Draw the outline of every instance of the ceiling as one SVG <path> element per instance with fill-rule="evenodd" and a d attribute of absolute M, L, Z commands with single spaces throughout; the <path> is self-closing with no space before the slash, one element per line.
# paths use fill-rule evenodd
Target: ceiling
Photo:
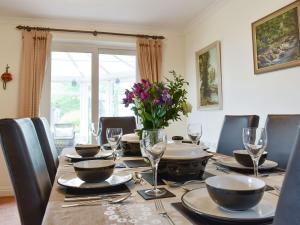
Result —
<path fill-rule="evenodd" d="M 147 26 L 177 28 L 183 28 L 188 22 L 196 17 L 198 13 L 202 11 L 216 0 L 0 0 L 0 16 L 21 17 L 59 19 L 71 19 L 92 21 L 105 23 L 126 24 Z"/>

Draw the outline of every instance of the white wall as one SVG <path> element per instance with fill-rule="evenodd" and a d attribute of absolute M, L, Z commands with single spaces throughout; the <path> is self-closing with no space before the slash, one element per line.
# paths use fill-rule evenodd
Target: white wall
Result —
<path fill-rule="evenodd" d="M 14 76 L 14 81 L 7 83 L 7 90 L 2 90 L 2 82 L 0 88 L 0 118 L 12 118 L 17 117 L 19 77 L 19 73 L 21 49 L 21 31 L 14 29 L 18 25 L 22 25 L 41 26 L 63 28 L 93 30 L 99 30 L 116 32 L 137 33 L 164 35 L 166 39 L 164 42 L 163 67 L 162 69 L 163 75 L 167 75 L 169 70 L 174 69 L 183 75 L 184 71 L 184 36 L 181 34 L 175 31 L 150 27 L 120 26 L 113 24 L 104 24 L 87 22 L 73 21 L 47 20 L 26 19 L 14 18 L 0 18 L 0 75 L 4 72 L 6 64 L 9 64 L 11 68 L 10 71 Z M 91 42 L 112 43 L 135 43 L 135 39 L 131 38 L 109 37 L 111 36 L 94 37 L 91 35 L 63 33 L 53 33 L 53 41 Z M 2 152 L 0 149 L 0 196 L 11 194 L 11 187 L 9 177 L 7 173 L 5 162 L 3 158 Z M 180 130 L 178 131 L 170 129 L 171 134 L 180 134 Z M 178 126 L 183 128 L 184 122 L 180 122 Z"/>
<path fill-rule="evenodd" d="M 185 32 L 185 49 L 186 77 L 190 84 L 189 95 L 195 109 L 188 120 L 199 121 L 203 124 L 204 132 L 203 140 L 211 144 L 216 144 L 218 139 L 224 115 L 227 114 L 257 114 L 261 116 L 261 125 L 264 125 L 264 121 L 267 114 L 286 113 L 300 113 L 300 106 L 299 102 L 300 90 L 299 86 L 300 82 L 300 68 L 298 67 L 283 70 L 259 75 L 254 75 L 252 49 L 251 23 L 284 6 L 292 2 L 293 0 L 228 0 L 224 1 L 220 1 L 213 5 L 203 14 L 189 25 Z M 221 40 L 221 54 L 223 82 L 223 110 L 209 111 L 200 111 L 196 109 L 196 89 L 195 52 L 217 40 Z"/>

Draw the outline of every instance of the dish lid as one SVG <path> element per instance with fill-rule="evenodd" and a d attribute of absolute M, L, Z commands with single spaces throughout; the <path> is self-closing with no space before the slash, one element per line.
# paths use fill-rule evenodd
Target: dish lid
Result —
<path fill-rule="evenodd" d="M 140 142 L 139 137 L 136 133 L 132 133 L 128 134 L 124 134 L 122 137 L 122 141 L 125 142 L 134 143 L 138 143 Z"/>
<path fill-rule="evenodd" d="M 162 158 L 165 159 L 194 159 L 206 157 L 211 156 L 211 155 L 204 151 L 203 152 L 204 147 L 202 146 L 192 144 L 180 143 L 168 143 L 167 146 L 166 150 Z"/>

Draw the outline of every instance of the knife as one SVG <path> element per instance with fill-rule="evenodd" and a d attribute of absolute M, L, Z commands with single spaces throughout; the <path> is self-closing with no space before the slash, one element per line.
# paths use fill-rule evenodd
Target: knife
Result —
<path fill-rule="evenodd" d="M 98 200 L 114 197 L 120 196 L 128 194 L 129 193 L 115 193 L 111 194 L 107 194 L 99 195 L 89 196 L 73 197 L 65 197 L 64 200 L 66 202 L 72 202 L 81 201 L 94 200 Z"/>

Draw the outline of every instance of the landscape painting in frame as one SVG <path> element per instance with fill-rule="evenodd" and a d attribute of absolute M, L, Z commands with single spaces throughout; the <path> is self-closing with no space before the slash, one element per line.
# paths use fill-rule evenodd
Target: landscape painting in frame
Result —
<path fill-rule="evenodd" d="M 222 93 L 221 72 L 220 47 L 220 43 L 218 40 L 200 51 L 196 52 L 196 61 L 197 83 L 197 87 L 198 109 L 202 110 L 217 109 L 222 109 Z"/>
<path fill-rule="evenodd" d="M 254 67 L 255 74 L 257 74 L 287 68 L 300 65 L 300 52 L 299 29 L 299 20 L 300 0 L 293 3 L 253 23 L 252 26 L 253 43 Z"/>

